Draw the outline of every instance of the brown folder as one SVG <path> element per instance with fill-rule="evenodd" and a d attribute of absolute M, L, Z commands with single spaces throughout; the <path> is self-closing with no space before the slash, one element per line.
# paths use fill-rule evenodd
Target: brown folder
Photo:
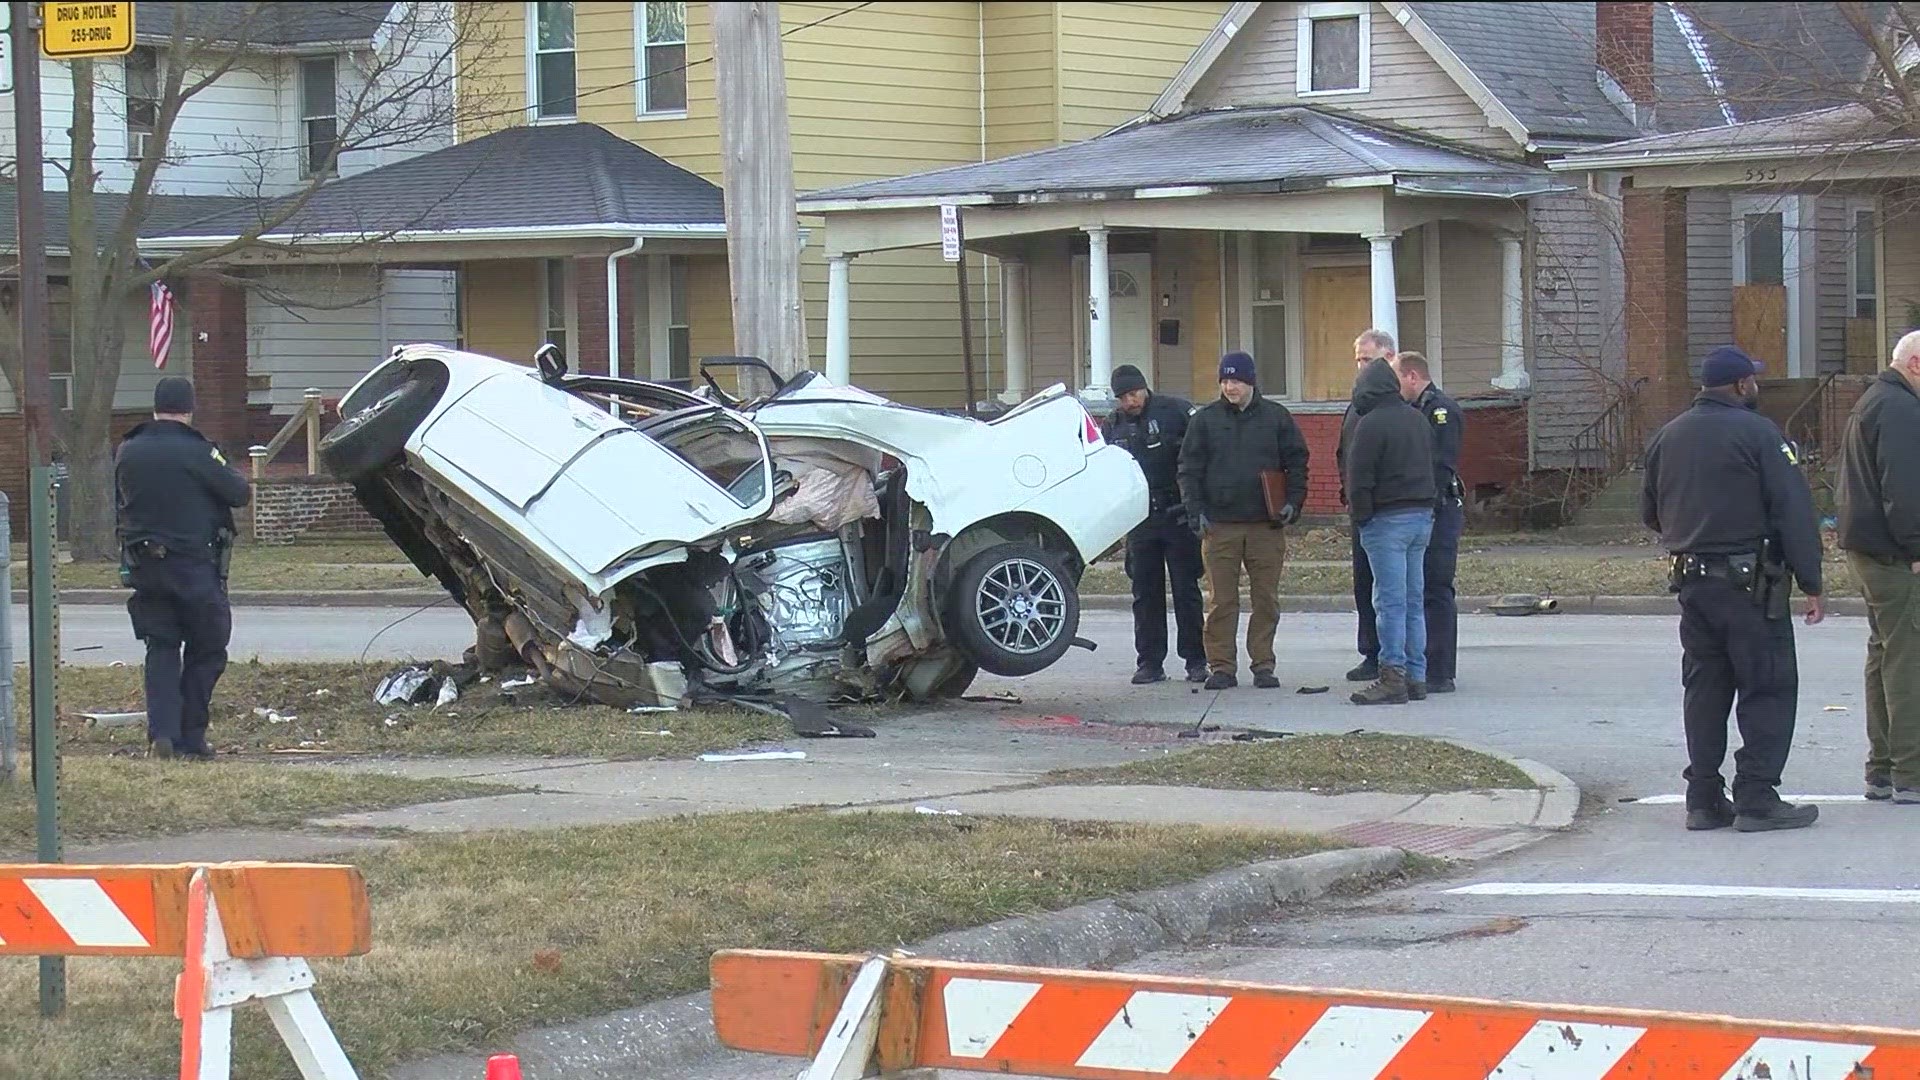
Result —
<path fill-rule="evenodd" d="M 1276 521 L 1281 518 L 1283 509 L 1287 504 L 1287 476 L 1283 470 L 1261 470 L 1259 476 L 1269 520 Z"/>

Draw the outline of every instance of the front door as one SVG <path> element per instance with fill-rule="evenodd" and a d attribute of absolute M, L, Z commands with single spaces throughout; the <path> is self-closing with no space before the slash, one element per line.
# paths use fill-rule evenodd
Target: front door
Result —
<path fill-rule="evenodd" d="M 1144 374 L 1150 385 L 1156 385 L 1152 299 L 1152 255 L 1144 253 L 1109 255 L 1109 316 L 1111 320 L 1111 366 L 1134 365 Z M 1082 311 L 1091 313 L 1091 305 L 1086 302 L 1087 258 L 1079 255 L 1076 260 L 1076 277 L 1082 302 Z M 1088 369 L 1087 326 L 1084 317 L 1079 323 L 1078 341 L 1083 373 Z"/>
<path fill-rule="evenodd" d="M 1349 400 L 1354 382 L 1353 342 L 1371 323 L 1371 270 L 1366 266 L 1312 268 L 1304 272 L 1304 356 L 1301 401 Z"/>

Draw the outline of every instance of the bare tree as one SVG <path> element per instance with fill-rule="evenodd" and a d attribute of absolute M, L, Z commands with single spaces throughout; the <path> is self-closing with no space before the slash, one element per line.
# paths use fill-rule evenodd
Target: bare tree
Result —
<path fill-rule="evenodd" d="M 76 559 L 104 559 L 113 556 L 114 518 L 112 468 L 113 405 L 123 363 L 126 312 L 144 301 L 154 281 L 177 280 L 189 270 L 216 274 L 221 261 L 241 251 L 270 245 L 261 239 L 285 227 L 336 173 L 342 157 L 385 151 L 419 152 L 451 143 L 460 119 L 492 111 L 493 105 L 464 87 L 455 93 L 455 70 L 489 54 L 493 46 L 479 5 L 419 2 L 388 5 L 299 3 L 174 4 L 167 5 L 169 38 L 154 50 L 157 70 L 151 98 L 123 84 L 115 88 L 151 133 L 142 152 L 128 154 L 134 171 L 123 195 L 105 190 L 99 153 L 102 74 L 126 69 L 82 59 L 71 63 L 72 111 L 68 155 L 48 162 L 66 178 L 70 254 L 66 269 L 71 315 L 72 408 L 56 416 L 55 440 L 67 463 L 72 547 Z M 278 82 L 300 19 L 357 28 L 353 37 L 373 44 L 348 52 L 339 62 L 334 131 L 302 129 L 298 140 L 223 140 L 217 151 L 194 151 L 174 144 L 175 128 L 189 105 L 222 82 L 251 74 Z M 240 216 L 232 238 L 217 246 L 159 255 L 143 251 L 140 242 L 161 202 L 164 170 L 193 156 L 219 158 L 239 168 L 232 194 L 251 197 L 252 212 Z M 21 399 L 22 365 L 7 325 L 0 324 L 0 369 Z M 381 236 L 368 234 L 345 247 L 376 244 Z"/>

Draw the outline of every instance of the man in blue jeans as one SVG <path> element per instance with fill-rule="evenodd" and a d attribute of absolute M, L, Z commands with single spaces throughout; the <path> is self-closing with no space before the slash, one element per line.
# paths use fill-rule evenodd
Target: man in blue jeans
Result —
<path fill-rule="evenodd" d="M 1401 704 L 1426 698 L 1425 554 L 1432 535 L 1437 488 L 1433 466 L 1432 438 L 1428 421 L 1402 397 L 1400 377 L 1386 360 L 1373 360 L 1359 372 L 1352 397 L 1352 413 L 1357 417 L 1346 453 L 1343 478 L 1353 523 L 1373 576 L 1372 596 L 1380 647 L 1378 679 L 1350 698 L 1357 705 Z"/>

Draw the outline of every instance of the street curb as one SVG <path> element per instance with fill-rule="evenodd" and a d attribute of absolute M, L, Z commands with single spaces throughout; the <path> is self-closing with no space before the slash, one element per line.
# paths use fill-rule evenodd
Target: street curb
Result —
<path fill-rule="evenodd" d="M 911 953 L 972 962 L 1085 969 L 1107 969 L 1150 952 L 1192 943 L 1210 934 L 1260 918 L 1285 905 L 1318 898 L 1338 885 L 1394 873 L 1405 863 L 1404 852 L 1391 848 L 1364 848 L 1252 864 L 1179 885 L 939 935 L 911 948 Z M 676 1076 L 702 1058 L 721 1052 L 712 1025 L 711 995 L 705 992 L 522 1034 L 503 1050 L 517 1054 L 528 1080 L 628 1080 L 636 1076 Z M 389 1073 L 390 1080 L 470 1080 L 484 1071 L 485 1055 L 442 1055 L 398 1067 Z"/>
<path fill-rule="evenodd" d="M 1523 827 L 1547 830 L 1564 830 L 1575 822 L 1582 799 L 1581 790 L 1572 779 L 1548 765 L 1531 759 L 1521 758 L 1488 746 L 1448 737 L 1435 737 L 1437 741 L 1443 741 L 1467 750 L 1507 762 L 1519 769 L 1538 785 L 1542 796 L 1534 820 Z"/>
<path fill-rule="evenodd" d="M 1556 597 L 1559 614 L 1656 615 L 1678 615 L 1677 601 L 1670 595 Z M 1278 599 L 1281 613 L 1354 613 L 1352 596 L 1313 595 L 1283 595 Z M 1131 596 L 1097 594 L 1081 596 L 1082 610 L 1131 610 Z M 1828 614 L 1841 616 L 1864 617 L 1866 613 L 1864 599 L 1839 596 L 1828 601 Z M 1483 613 L 1501 598 L 1493 596 L 1461 596 L 1457 602 L 1462 613 L 1471 614 Z"/>

